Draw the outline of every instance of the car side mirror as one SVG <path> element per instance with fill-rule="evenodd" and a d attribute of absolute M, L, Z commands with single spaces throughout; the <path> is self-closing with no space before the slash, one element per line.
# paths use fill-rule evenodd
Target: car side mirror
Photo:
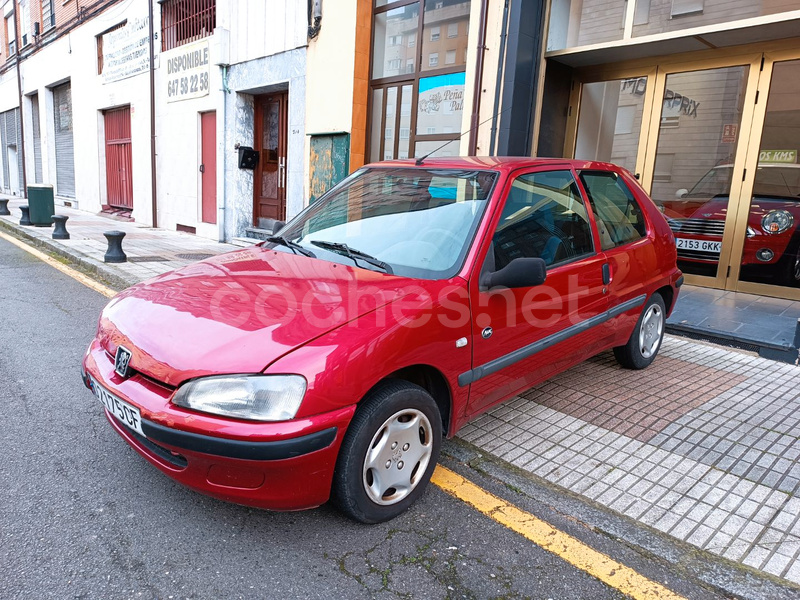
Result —
<path fill-rule="evenodd" d="M 273 227 L 272 232 L 274 236 L 276 234 L 287 224 L 283 221 L 275 221 L 273 225 Z"/>
<path fill-rule="evenodd" d="M 686 188 L 682 188 L 677 190 L 675 194 L 677 200 L 678 199 L 682 199 L 686 196 L 688 195 L 688 191 Z"/>
<path fill-rule="evenodd" d="M 497 271 L 485 274 L 482 279 L 481 284 L 483 288 L 490 289 L 498 287 L 513 288 L 522 288 L 538 286 L 544 283 L 546 279 L 546 265 L 544 260 L 540 258 L 516 258 L 503 268 Z"/>

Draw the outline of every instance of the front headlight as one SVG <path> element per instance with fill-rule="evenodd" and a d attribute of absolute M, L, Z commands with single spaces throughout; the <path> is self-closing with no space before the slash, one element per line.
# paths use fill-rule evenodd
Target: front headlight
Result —
<path fill-rule="evenodd" d="M 784 210 L 772 210 L 765 215 L 762 219 L 762 229 L 769 234 L 778 234 L 782 233 L 791 227 L 793 223 L 793 218 L 792 214 Z"/>
<path fill-rule="evenodd" d="M 211 414 L 256 421 L 283 421 L 293 419 L 298 411 L 306 390 L 306 380 L 298 375 L 231 375 L 200 378 L 190 381 L 179 388 L 171 402 L 175 405 Z"/>

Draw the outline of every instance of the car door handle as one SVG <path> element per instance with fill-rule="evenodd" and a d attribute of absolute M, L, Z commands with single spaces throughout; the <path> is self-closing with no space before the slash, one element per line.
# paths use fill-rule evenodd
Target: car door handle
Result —
<path fill-rule="evenodd" d="M 602 276 L 604 285 L 609 285 L 611 281 L 611 277 L 610 264 L 606 263 L 602 265 Z"/>
<path fill-rule="evenodd" d="M 205 165 L 203 164 L 201 164 L 199 168 L 199 171 L 202 173 L 206 172 L 205 171 Z"/>

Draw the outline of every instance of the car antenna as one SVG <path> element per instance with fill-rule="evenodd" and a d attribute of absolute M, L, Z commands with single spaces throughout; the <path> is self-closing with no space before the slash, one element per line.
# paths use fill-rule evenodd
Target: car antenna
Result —
<path fill-rule="evenodd" d="M 507 110 L 509 106 L 504 109 L 499 111 L 487 119 L 479 123 L 473 127 L 465 131 L 457 138 L 449 140 L 424 156 L 416 159 L 415 162 L 415 166 L 421 166 L 426 159 L 446 146 L 455 141 L 459 141 L 464 136 L 486 123 L 494 119 Z"/>

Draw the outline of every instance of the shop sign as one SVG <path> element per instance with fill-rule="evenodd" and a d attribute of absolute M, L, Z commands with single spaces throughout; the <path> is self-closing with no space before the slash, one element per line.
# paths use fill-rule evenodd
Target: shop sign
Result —
<path fill-rule="evenodd" d="M 465 72 L 422 78 L 420 78 L 417 115 L 417 135 L 423 135 L 429 133 L 456 133 L 460 131 L 463 113 L 463 106 L 465 82 Z"/>
<path fill-rule="evenodd" d="M 102 75 L 104 83 L 109 83 L 130 77 L 145 72 L 149 71 L 149 23 L 148 16 L 140 18 L 129 19 L 124 26 L 102 35 L 103 61 L 103 68 Z"/>
<path fill-rule="evenodd" d="M 167 102 L 173 102 L 202 97 L 209 94 L 210 62 L 208 40 L 182 46 L 175 50 L 162 53 L 161 59 L 162 67 L 166 66 L 166 92 Z"/>
<path fill-rule="evenodd" d="M 735 143 L 737 138 L 738 130 L 738 124 L 724 124 L 723 128 L 721 143 Z"/>
<path fill-rule="evenodd" d="M 667 88 L 664 93 L 663 104 L 665 111 L 675 113 L 674 117 L 682 114 L 696 118 L 699 102 Z M 646 92 L 647 82 L 647 77 L 640 77 L 623 80 L 621 88 L 621 92 L 625 92 L 635 95 L 643 96 Z"/>
<path fill-rule="evenodd" d="M 797 163 L 797 150 L 761 150 L 759 156 L 759 163 L 761 164 L 765 163 L 774 164 L 792 164 Z"/>

